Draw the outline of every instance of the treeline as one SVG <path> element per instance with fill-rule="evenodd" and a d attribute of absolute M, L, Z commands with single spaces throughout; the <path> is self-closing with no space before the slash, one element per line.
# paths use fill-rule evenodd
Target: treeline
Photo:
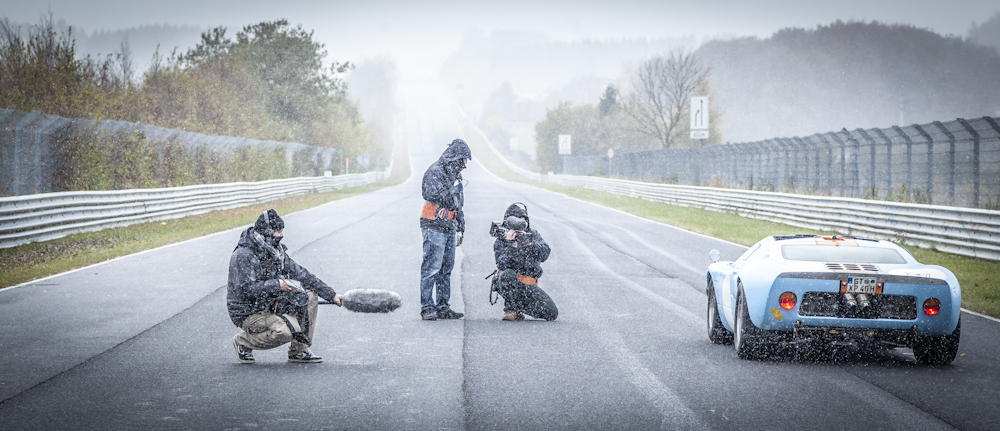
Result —
<path fill-rule="evenodd" d="M 827 131 L 888 126 L 1000 115 L 1000 56 L 989 46 L 998 23 L 996 16 L 970 30 L 970 39 L 943 35 L 908 25 L 873 22 L 838 22 L 809 29 L 788 27 L 767 38 L 748 37 L 712 40 L 690 50 L 706 68 L 705 89 L 697 92 L 712 96 L 711 138 L 706 145 L 718 142 L 745 142 L 778 137 L 804 136 Z M 612 84 L 622 102 L 635 93 L 634 72 L 645 62 L 685 45 L 645 44 L 656 51 L 621 50 L 609 56 L 609 49 L 622 47 L 622 41 L 594 41 L 538 43 L 523 36 L 505 44 L 493 37 L 468 38 L 442 71 L 460 94 L 473 92 L 473 79 L 486 76 L 493 87 L 493 96 L 485 98 L 478 122 L 502 145 L 504 135 L 518 135 L 524 143 L 524 118 L 530 118 L 540 129 L 531 128 L 537 159 L 558 162 L 558 154 L 543 155 L 543 147 L 554 153 L 558 134 L 573 134 L 574 150 L 603 155 L 609 147 L 618 151 L 665 146 L 639 133 L 612 135 L 611 140 L 591 144 L 585 137 L 603 140 L 609 133 L 595 132 L 601 99 Z M 671 148 L 698 146 L 700 142 L 682 142 L 685 131 L 674 129 L 679 142 Z M 557 70 L 552 64 L 572 65 Z M 464 73 L 473 69 L 484 73 Z"/>
<path fill-rule="evenodd" d="M 224 26 L 202 34 L 201 42 L 184 53 L 156 54 L 148 69 L 137 77 L 125 43 L 119 53 L 99 57 L 77 55 L 72 28 L 59 33 L 49 17 L 25 30 L 7 20 L 0 21 L 0 107 L 58 115 L 69 118 L 109 119 L 143 123 L 198 133 L 300 143 L 339 150 L 347 157 L 364 159 L 372 167 L 387 165 L 391 144 L 385 139 L 375 139 L 364 123 L 355 103 L 348 98 L 346 86 L 341 78 L 353 65 L 336 61 L 324 68 L 325 46 L 314 40 L 312 32 L 280 20 L 247 25 L 230 38 Z M 116 153 L 130 147 L 135 154 L 162 153 L 166 148 L 141 149 L 152 145 L 142 136 L 131 136 L 104 142 L 84 133 L 74 133 L 64 141 L 64 163 L 90 159 L 90 170 L 77 173 L 82 177 L 93 177 L 114 167 L 94 165 L 94 160 L 116 160 Z M 269 176 L 295 175 L 290 168 L 274 169 L 232 162 L 233 169 L 250 169 L 256 172 L 198 175 L 188 172 L 173 178 L 160 178 L 156 183 L 182 184 L 223 179 L 259 178 L 264 171 Z M 270 163 L 284 159 L 261 149 L 255 160 Z M 246 157 L 252 154 L 234 154 L 220 157 Z M 329 168 L 336 171 L 343 167 L 335 164 Z M 178 160 L 197 156 L 189 153 Z M 85 189 L 96 189 L 98 181 Z M 87 166 L 73 166 L 69 171 Z"/>
<path fill-rule="evenodd" d="M 970 41 L 985 46 L 991 47 L 1000 54 L 1000 12 L 997 12 L 991 17 L 979 25 L 973 24 L 969 31 L 968 37 Z"/>

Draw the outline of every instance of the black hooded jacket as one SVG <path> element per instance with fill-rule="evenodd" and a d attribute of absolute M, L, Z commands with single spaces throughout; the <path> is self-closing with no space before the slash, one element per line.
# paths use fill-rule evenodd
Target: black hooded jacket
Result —
<path fill-rule="evenodd" d="M 273 306 L 280 292 L 279 279 L 290 279 L 300 281 L 305 289 L 312 291 L 331 303 L 337 292 L 303 267 L 299 265 L 284 252 L 283 266 L 266 251 L 260 247 L 252 237 L 254 227 L 250 227 L 243 232 L 230 260 L 227 296 L 227 307 L 232 321 L 237 327 L 241 327 L 244 320 L 247 316 L 263 311 Z M 287 246 L 279 244 L 283 251 L 287 251 Z"/>
<path fill-rule="evenodd" d="M 455 220 L 437 219 L 432 220 L 421 217 L 420 222 L 421 228 L 431 228 L 446 232 L 465 232 L 464 213 L 462 209 L 464 204 L 464 197 L 461 172 L 465 167 L 462 159 L 471 159 L 471 152 L 467 144 L 462 139 L 455 139 L 437 160 L 426 171 L 422 180 L 422 198 L 442 208 L 456 212 Z"/>
<path fill-rule="evenodd" d="M 540 263 L 546 261 L 550 253 L 550 248 L 541 236 L 537 230 L 531 228 L 529 219 L 526 210 L 517 204 L 513 204 L 505 211 L 504 220 L 511 215 L 525 219 L 528 223 L 528 228 L 527 232 L 531 234 L 531 243 L 527 245 L 519 243 L 517 247 L 512 246 L 515 241 L 509 241 L 504 238 L 496 238 L 494 245 L 495 260 L 497 267 L 500 271 L 511 269 L 519 274 L 536 278 L 540 277 L 543 273 Z"/>

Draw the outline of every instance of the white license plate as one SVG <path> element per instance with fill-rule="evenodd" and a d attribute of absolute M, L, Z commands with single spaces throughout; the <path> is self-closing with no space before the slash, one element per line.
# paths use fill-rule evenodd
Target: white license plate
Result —
<path fill-rule="evenodd" d="M 847 277 L 847 280 L 841 280 L 841 292 L 854 294 L 858 293 L 865 294 L 881 294 L 882 288 L 882 283 L 877 278 L 871 277 Z"/>

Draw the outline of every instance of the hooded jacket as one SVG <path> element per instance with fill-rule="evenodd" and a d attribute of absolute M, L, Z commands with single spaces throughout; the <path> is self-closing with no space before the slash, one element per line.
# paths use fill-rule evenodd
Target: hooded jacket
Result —
<path fill-rule="evenodd" d="M 550 253 L 550 248 L 538 232 L 530 227 L 530 220 L 526 210 L 517 204 L 513 204 L 505 211 L 504 219 L 510 216 L 520 217 L 526 220 L 528 224 L 527 232 L 531 234 L 531 243 L 527 245 L 519 243 L 517 247 L 512 246 L 515 241 L 509 241 L 504 238 L 496 238 L 494 245 L 495 259 L 497 267 L 500 271 L 511 269 L 519 274 L 539 279 L 543 272 L 540 263 L 546 261 Z"/>
<path fill-rule="evenodd" d="M 457 212 L 454 220 L 420 218 L 420 228 L 427 228 L 436 229 L 444 232 L 465 231 L 465 225 L 463 208 L 464 202 L 464 197 L 461 172 L 465 167 L 462 159 L 471 159 L 471 152 L 466 142 L 460 139 L 455 139 L 437 160 L 426 171 L 422 180 L 422 197 L 433 204 L 445 209 Z"/>
<path fill-rule="evenodd" d="M 250 227 L 243 232 L 230 259 L 227 294 L 227 308 L 232 321 L 237 327 L 241 327 L 246 317 L 272 307 L 281 291 L 278 279 L 291 279 L 300 281 L 305 289 L 312 291 L 326 300 L 332 302 L 336 294 L 334 290 L 317 277 L 291 259 L 286 253 L 287 247 L 282 244 L 277 245 L 282 249 L 283 258 L 280 262 L 253 240 L 254 227 Z"/>

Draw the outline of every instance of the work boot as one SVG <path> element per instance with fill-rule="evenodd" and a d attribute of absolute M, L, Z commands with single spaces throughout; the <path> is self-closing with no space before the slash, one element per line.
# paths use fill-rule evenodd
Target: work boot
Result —
<path fill-rule="evenodd" d="M 459 319 L 464 317 L 464 313 L 457 312 L 449 308 L 449 309 L 443 311 L 439 311 L 437 314 L 439 318 L 444 319 Z"/>
<path fill-rule="evenodd" d="M 293 355 L 291 353 L 288 357 L 288 362 L 305 363 L 319 363 L 323 361 L 322 357 L 314 355 L 311 351 L 307 350 Z"/>
<path fill-rule="evenodd" d="M 233 344 L 237 354 L 237 358 L 240 363 L 254 363 L 255 361 L 251 349 L 246 349 L 239 345 L 236 340 L 236 336 L 233 339 Z"/>
<path fill-rule="evenodd" d="M 425 320 L 433 321 L 438 319 L 438 315 L 436 311 L 433 309 L 429 309 L 421 311 L 421 317 L 424 321 Z"/>
<path fill-rule="evenodd" d="M 509 311 L 505 311 L 504 316 L 503 314 L 502 320 L 507 321 L 519 321 L 524 319 L 524 314 L 522 313 L 511 310 Z"/>

